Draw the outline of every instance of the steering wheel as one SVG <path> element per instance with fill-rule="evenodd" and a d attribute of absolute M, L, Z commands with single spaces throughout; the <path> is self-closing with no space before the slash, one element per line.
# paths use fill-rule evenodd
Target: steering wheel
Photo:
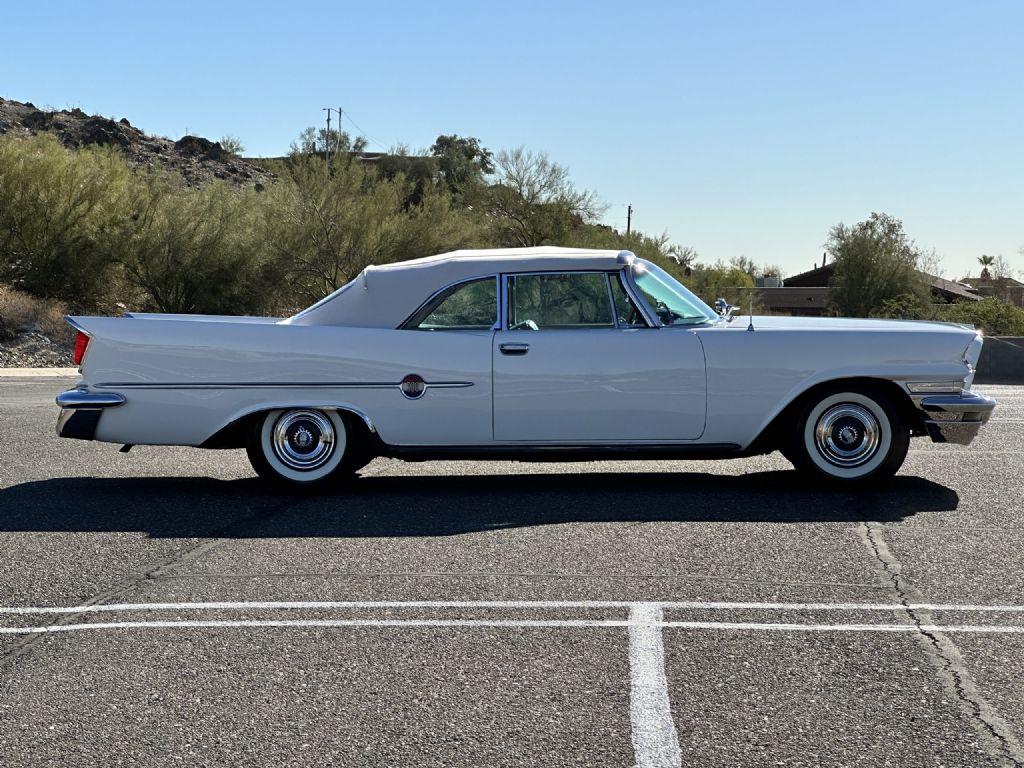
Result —
<path fill-rule="evenodd" d="M 656 308 L 656 313 L 665 325 L 672 325 L 675 320 L 683 319 L 683 315 L 678 314 L 672 310 L 663 302 L 659 301 Z"/>
<path fill-rule="evenodd" d="M 630 326 L 643 325 L 644 322 L 639 313 L 639 311 L 636 307 L 631 305 L 630 309 L 625 318 L 620 315 L 617 318 L 618 324 L 624 326 Z"/>
<path fill-rule="evenodd" d="M 539 331 L 539 327 L 532 319 L 528 319 L 514 324 L 515 325 L 510 326 L 510 330 L 520 330 L 527 329 L 535 331 Z"/>

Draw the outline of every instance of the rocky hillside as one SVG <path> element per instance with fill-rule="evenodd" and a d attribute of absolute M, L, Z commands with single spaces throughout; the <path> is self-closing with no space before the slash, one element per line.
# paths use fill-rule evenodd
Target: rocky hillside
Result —
<path fill-rule="evenodd" d="M 116 120 L 96 115 L 89 115 L 79 109 L 49 111 L 38 109 L 35 105 L 0 98 L 0 134 L 30 135 L 42 132 L 52 132 L 65 146 L 73 148 L 95 145 L 118 147 L 132 165 L 143 168 L 179 172 L 190 186 L 199 186 L 219 178 L 238 185 L 265 184 L 274 177 L 256 162 L 232 155 L 224 150 L 219 143 L 201 137 L 187 135 L 176 141 L 147 134 L 131 125 L 127 119 Z"/>

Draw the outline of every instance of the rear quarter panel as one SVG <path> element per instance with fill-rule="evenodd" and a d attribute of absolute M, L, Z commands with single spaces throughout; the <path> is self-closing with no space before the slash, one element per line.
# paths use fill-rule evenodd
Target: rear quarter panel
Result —
<path fill-rule="evenodd" d="M 96 435 L 98 440 L 139 444 L 199 445 L 231 421 L 253 411 L 292 406 L 349 408 L 368 415 L 384 442 L 413 444 L 442 436 L 452 444 L 478 444 L 491 440 L 491 332 L 432 333 L 361 328 L 118 318 L 76 318 L 93 337 L 83 364 L 83 383 L 94 389 L 124 393 L 127 403 L 103 413 Z M 408 373 L 417 373 L 429 382 L 464 381 L 473 386 L 455 389 L 429 389 L 420 400 L 407 400 L 395 386 Z"/>

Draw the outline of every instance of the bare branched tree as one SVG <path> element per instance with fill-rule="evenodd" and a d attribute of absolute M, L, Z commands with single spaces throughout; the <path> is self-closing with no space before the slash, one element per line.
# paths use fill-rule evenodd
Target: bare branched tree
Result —
<path fill-rule="evenodd" d="M 577 189 L 570 181 L 568 168 L 550 160 L 545 153 L 536 153 L 520 148 L 500 151 L 495 158 L 496 183 L 491 187 L 487 202 L 488 211 L 498 230 L 501 241 L 509 246 L 532 246 L 555 243 L 570 230 L 580 225 L 596 222 L 605 209 L 593 191 Z"/>

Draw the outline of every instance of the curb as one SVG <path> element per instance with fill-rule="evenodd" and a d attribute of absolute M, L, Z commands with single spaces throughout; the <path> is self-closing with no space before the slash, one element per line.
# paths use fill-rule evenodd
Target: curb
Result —
<path fill-rule="evenodd" d="M 29 378 L 78 377 L 79 373 L 77 368 L 45 367 L 47 368 L 0 368 L 0 379 L 11 378 Z"/>

